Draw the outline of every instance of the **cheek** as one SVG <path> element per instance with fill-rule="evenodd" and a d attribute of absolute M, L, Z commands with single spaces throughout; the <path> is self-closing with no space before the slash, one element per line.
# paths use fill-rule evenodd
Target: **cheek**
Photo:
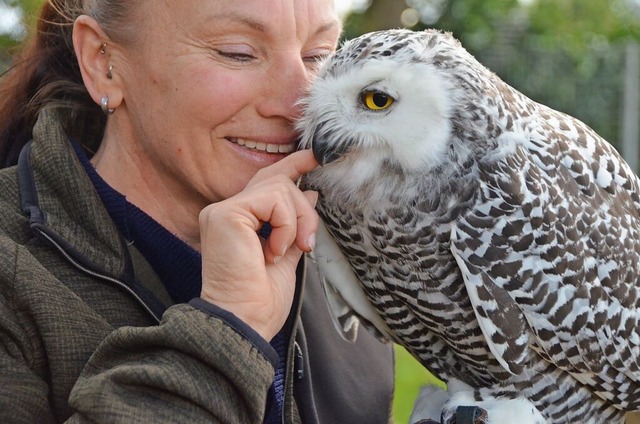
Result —
<path fill-rule="evenodd" d="M 255 96 L 255 88 L 259 84 L 249 75 L 251 73 L 240 71 L 215 72 L 204 70 L 192 74 L 188 79 L 187 86 L 182 85 L 183 89 L 188 90 L 196 98 L 200 99 L 199 102 L 206 110 L 212 111 L 216 114 L 225 114 L 232 115 L 244 106 L 251 103 Z M 176 90 L 176 94 L 181 97 L 187 93 L 180 93 L 181 90 Z"/>

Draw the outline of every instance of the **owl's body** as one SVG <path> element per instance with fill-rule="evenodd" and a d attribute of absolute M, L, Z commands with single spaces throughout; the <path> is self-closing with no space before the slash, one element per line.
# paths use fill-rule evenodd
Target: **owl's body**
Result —
<path fill-rule="evenodd" d="M 509 408 L 509 399 L 525 399 L 535 408 L 528 417 L 512 417 L 514 423 L 622 423 L 624 412 L 640 409 L 640 274 L 640 181 L 613 148 L 582 122 L 529 100 L 482 66 L 449 35 L 436 31 L 416 32 L 393 30 L 368 34 L 345 44 L 325 65 L 311 89 L 300 126 L 303 132 L 303 147 L 312 147 L 323 166 L 306 177 L 305 185 L 320 192 L 318 211 L 341 252 L 322 247 L 316 252 L 320 268 L 344 299 L 373 330 L 405 346 L 423 365 L 445 381 L 460 380 L 475 389 L 454 392 L 442 412 L 445 423 L 460 405 L 478 405 L 489 411 L 489 423 L 497 423 L 501 408 Z M 336 265 L 346 258 L 349 271 L 337 270 Z"/>

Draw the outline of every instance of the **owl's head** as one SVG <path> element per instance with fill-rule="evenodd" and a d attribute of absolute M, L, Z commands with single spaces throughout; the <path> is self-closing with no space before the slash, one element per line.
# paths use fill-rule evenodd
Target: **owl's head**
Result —
<path fill-rule="evenodd" d="M 449 34 L 434 30 L 418 32 L 407 30 L 387 30 L 367 34 L 346 42 L 322 67 L 317 78 L 310 87 L 308 95 L 303 101 L 304 113 L 298 124 L 301 135 L 301 148 L 311 148 L 321 165 L 336 164 L 359 166 L 366 162 L 370 170 L 385 162 L 406 171 L 433 168 L 446 160 L 445 155 L 450 146 L 453 109 L 460 104 L 460 97 L 468 95 L 461 90 L 459 79 L 470 79 L 466 74 L 486 71 L 461 46 L 459 42 Z"/>

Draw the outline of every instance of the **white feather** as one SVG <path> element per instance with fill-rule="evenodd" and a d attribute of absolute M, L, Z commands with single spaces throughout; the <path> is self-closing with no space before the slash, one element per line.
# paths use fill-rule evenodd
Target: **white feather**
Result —
<path fill-rule="evenodd" d="M 345 314 L 344 308 L 345 304 L 375 327 L 382 335 L 388 338 L 391 331 L 380 317 L 367 298 L 361 286 L 350 265 L 321 221 L 316 234 L 317 241 L 313 252 L 313 256 L 323 277 L 323 283 L 332 285 L 324 291 L 335 297 L 334 289 L 344 303 L 334 297 L 329 302 L 330 313 L 339 332 L 345 339 L 349 340 L 344 334 L 345 330 L 340 320 Z"/>

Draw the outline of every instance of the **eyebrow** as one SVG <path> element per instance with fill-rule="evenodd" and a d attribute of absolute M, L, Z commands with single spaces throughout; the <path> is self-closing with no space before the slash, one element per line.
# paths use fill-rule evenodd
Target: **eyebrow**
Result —
<path fill-rule="evenodd" d="M 336 19 L 337 20 L 331 20 L 320 26 L 318 30 L 316 31 L 314 35 L 320 34 L 320 33 L 329 31 L 336 27 L 338 28 L 341 33 L 342 31 L 342 24 L 340 20 Z"/>
<path fill-rule="evenodd" d="M 228 21 L 232 21 L 239 22 L 245 25 L 254 30 L 262 33 L 266 33 L 267 29 L 265 25 L 258 21 L 238 14 L 233 12 L 219 14 L 214 16 L 214 18 Z M 314 34 L 315 35 L 328 31 L 336 27 L 342 32 L 342 25 L 339 19 L 334 20 L 330 20 L 321 25 L 318 29 Z"/>

